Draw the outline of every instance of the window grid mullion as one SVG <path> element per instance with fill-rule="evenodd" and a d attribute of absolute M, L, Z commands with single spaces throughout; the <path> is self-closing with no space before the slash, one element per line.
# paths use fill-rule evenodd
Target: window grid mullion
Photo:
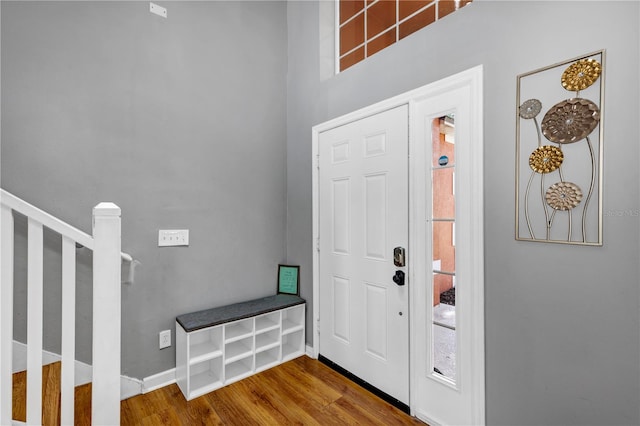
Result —
<path fill-rule="evenodd" d="M 440 0 L 434 0 L 401 20 L 400 17 L 400 0 L 395 0 L 395 19 L 393 25 L 368 39 L 368 9 L 382 0 L 376 0 L 369 4 L 364 0 L 364 6 L 362 10 L 349 18 L 344 23 L 340 24 L 340 16 L 339 12 L 340 4 L 340 0 L 336 0 L 336 14 L 335 12 L 337 26 L 336 37 L 336 47 L 338 62 L 336 68 L 338 72 L 342 71 L 340 63 L 340 60 L 360 48 L 364 48 L 364 58 L 369 57 L 369 52 L 368 43 L 386 33 L 391 29 L 395 29 L 395 40 L 392 45 L 400 40 L 400 25 L 406 22 L 431 7 L 434 7 L 435 21 L 439 20 Z M 342 55 L 339 54 L 340 39 L 343 27 L 358 17 L 362 13 L 364 20 L 363 29 L 364 33 L 363 36 L 364 42 Z M 455 4 L 454 11 L 459 10 L 461 4 L 460 0 L 455 0 Z"/>

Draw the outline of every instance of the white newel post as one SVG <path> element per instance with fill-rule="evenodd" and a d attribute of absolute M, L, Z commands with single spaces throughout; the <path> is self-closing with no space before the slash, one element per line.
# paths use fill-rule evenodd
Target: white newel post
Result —
<path fill-rule="evenodd" d="M 120 425 L 120 376 L 121 354 L 121 251 L 121 209 L 113 203 L 103 202 L 93 208 L 93 234 L 94 240 L 93 263 L 93 373 L 92 396 L 92 425 Z"/>

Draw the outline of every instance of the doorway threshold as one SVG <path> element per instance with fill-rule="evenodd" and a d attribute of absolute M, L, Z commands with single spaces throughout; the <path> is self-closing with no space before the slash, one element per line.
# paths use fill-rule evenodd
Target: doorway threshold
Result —
<path fill-rule="evenodd" d="M 351 380 L 352 381 L 380 398 L 386 402 L 392 405 L 407 414 L 411 415 L 409 406 L 396 398 L 388 394 L 371 384 L 362 379 L 320 354 L 317 359 L 330 368 Z"/>

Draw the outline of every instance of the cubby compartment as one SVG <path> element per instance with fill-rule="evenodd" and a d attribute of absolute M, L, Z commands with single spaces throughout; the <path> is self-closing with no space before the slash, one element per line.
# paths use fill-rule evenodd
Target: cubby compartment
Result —
<path fill-rule="evenodd" d="M 270 349 L 261 351 L 256 353 L 255 358 L 255 368 L 256 372 L 262 371 L 279 364 L 280 358 L 280 346 L 278 345 Z"/>
<path fill-rule="evenodd" d="M 253 354 L 253 337 L 250 333 L 250 335 L 243 338 L 239 340 L 235 340 L 230 343 L 225 343 L 225 364 L 228 364 L 240 359 L 247 357 Z"/>
<path fill-rule="evenodd" d="M 189 398 L 194 398 L 209 392 L 222 386 L 223 382 L 223 370 L 222 357 L 213 359 L 193 364 L 190 366 L 189 387 Z"/>
<path fill-rule="evenodd" d="M 249 318 L 242 320 L 238 321 L 225 325 L 225 342 L 231 342 L 242 339 L 253 334 L 253 318 Z"/>
<path fill-rule="evenodd" d="M 219 326 L 197 331 L 191 334 L 189 340 L 189 363 L 192 364 L 208 360 L 217 357 L 222 356 L 222 326 Z"/>
<path fill-rule="evenodd" d="M 304 299 L 297 296 L 280 294 L 246 302 L 178 316 L 176 320 L 176 381 L 187 401 L 301 355 L 305 353 L 304 331 L 305 311 Z"/>
<path fill-rule="evenodd" d="M 269 331 L 274 329 L 278 329 L 280 325 L 280 311 L 277 311 L 255 317 L 255 333 L 258 334 Z"/>
<path fill-rule="evenodd" d="M 304 353 L 304 330 L 302 329 L 282 336 L 282 361 L 288 360 L 296 356 L 298 356 Z"/>
<path fill-rule="evenodd" d="M 270 331 L 261 333 L 262 334 L 256 334 L 255 339 L 255 351 L 258 352 L 266 350 L 276 346 L 280 346 L 280 334 L 279 327 Z"/>
<path fill-rule="evenodd" d="M 293 332 L 299 330 L 304 327 L 304 305 L 300 305 L 283 310 L 282 315 L 282 333 L 285 334 Z"/>
<path fill-rule="evenodd" d="M 225 384 L 228 384 L 249 376 L 249 375 L 253 374 L 253 357 L 247 357 L 228 364 L 226 365 L 225 372 Z"/>

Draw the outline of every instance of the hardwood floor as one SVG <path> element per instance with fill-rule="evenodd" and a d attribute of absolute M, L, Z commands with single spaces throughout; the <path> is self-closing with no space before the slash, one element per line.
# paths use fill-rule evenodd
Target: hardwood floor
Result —
<path fill-rule="evenodd" d="M 400 411 L 316 360 L 303 356 L 296 359 L 187 402 L 176 384 L 171 385 L 152 392 L 127 399 L 121 403 L 121 425 L 243 425 L 425 425 L 422 422 Z M 59 418 L 59 363 L 43 367 L 43 392 L 46 404 L 43 415 L 43 425 L 58 425 Z M 90 384 L 76 388 L 76 425 L 89 425 L 91 392 Z M 14 419 L 25 421 L 25 372 L 14 374 Z"/>
<path fill-rule="evenodd" d="M 47 426 L 60 424 L 60 362 L 43 366 L 42 381 L 43 385 L 42 393 L 43 403 L 42 424 Z M 24 371 L 13 374 L 13 402 L 12 415 L 14 420 L 26 422 L 26 371 Z M 75 423 L 79 425 L 91 425 L 91 384 L 75 387 Z"/>

